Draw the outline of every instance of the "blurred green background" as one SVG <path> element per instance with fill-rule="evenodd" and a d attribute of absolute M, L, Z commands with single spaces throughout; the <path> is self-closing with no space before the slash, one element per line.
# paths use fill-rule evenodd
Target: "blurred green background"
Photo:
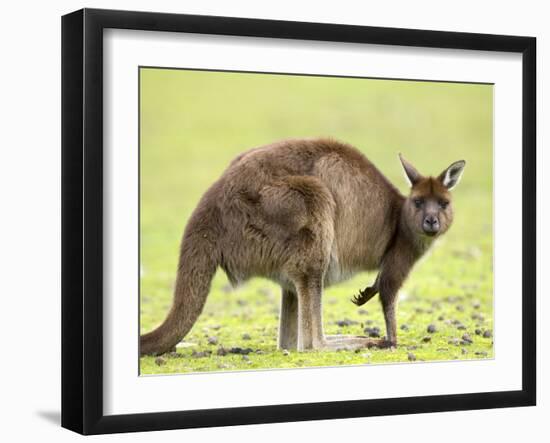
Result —
<path fill-rule="evenodd" d="M 398 315 L 399 345 L 395 350 L 375 350 L 295 353 L 276 350 L 280 290 L 275 284 L 258 278 L 232 290 L 223 272 L 217 272 L 204 312 L 176 352 L 159 358 L 143 357 L 140 365 L 142 374 L 379 363 L 492 358 L 493 283 L 492 260 L 492 174 L 493 86 L 487 85 L 259 74 L 140 68 L 141 283 L 141 332 L 147 332 L 164 320 L 170 306 L 181 236 L 187 221 L 202 194 L 239 152 L 285 138 L 328 136 L 347 142 L 361 150 L 404 194 L 408 191 L 397 155 L 399 151 L 423 173 L 436 175 L 455 160 L 465 159 L 467 163 L 463 179 L 454 191 L 455 221 L 453 227 L 417 265 L 401 291 Z M 324 291 L 324 332 L 364 335 L 364 328 L 379 328 L 383 337 L 385 330 L 382 313 L 377 297 L 359 309 L 348 300 L 360 289 L 372 283 L 374 275 L 365 273 Z M 436 333 L 426 332 L 429 324 L 435 325 Z"/>

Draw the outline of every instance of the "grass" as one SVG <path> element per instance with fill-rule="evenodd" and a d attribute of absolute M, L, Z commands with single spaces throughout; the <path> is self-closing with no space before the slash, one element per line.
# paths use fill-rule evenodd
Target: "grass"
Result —
<path fill-rule="evenodd" d="M 240 151 L 288 137 L 330 136 L 350 143 L 361 149 L 404 194 L 407 190 L 396 154 L 401 151 L 422 173 L 437 174 L 456 159 L 467 160 L 466 173 L 454 193 L 455 221 L 452 228 L 416 266 L 401 291 L 398 314 L 399 346 L 393 350 L 284 352 L 276 348 L 280 288 L 268 281 L 257 278 L 233 290 L 222 271 L 217 272 L 203 313 L 185 340 L 186 346 L 159 359 L 144 356 L 140 361 L 141 374 L 175 373 L 405 362 L 493 358 L 493 307 L 492 232 L 492 86 L 484 85 L 185 71 L 141 69 L 141 171 L 141 332 L 148 332 L 163 320 L 170 306 L 180 239 L 186 223 L 201 195 Z M 364 335 L 364 328 L 378 327 L 385 334 L 382 312 L 377 297 L 359 309 L 348 300 L 359 290 L 373 282 L 374 274 L 364 273 L 324 291 L 324 314 L 325 333 Z M 225 353 L 219 349 L 242 348 L 248 355 Z M 470 334 L 472 344 L 461 343 L 464 333 Z M 437 328 L 435 333 L 426 332 L 431 323 Z"/>

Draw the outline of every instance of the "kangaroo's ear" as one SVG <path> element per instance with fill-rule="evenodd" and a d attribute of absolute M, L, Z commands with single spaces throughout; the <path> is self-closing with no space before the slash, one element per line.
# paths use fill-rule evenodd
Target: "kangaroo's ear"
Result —
<path fill-rule="evenodd" d="M 453 163 L 439 175 L 438 179 L 446 188 L 450 190 L 456 186 L 461 179 L 466 162 L 463 160 L 461 160 Z"/>
<path fill-rule="evenodd" d="M 403 167 L 405 174 L 406 177 L 410 185 L 413 186 L 422 178 L 422 176 L 410 163 L 405 160 L 401 154 L 399 154 L 399 158 Z"/>

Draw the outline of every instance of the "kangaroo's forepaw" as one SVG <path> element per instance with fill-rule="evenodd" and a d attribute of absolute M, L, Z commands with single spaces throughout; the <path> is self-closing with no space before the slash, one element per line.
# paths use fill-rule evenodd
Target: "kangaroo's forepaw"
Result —
<path fill-rule="evenodd" d="M 364 304 L 377 294 L 378 290 L 374 287 L 367 287 L 367 288 L 363 290 L 359 290 L 359 295 L 354 296 L 351 300 L 355 305 L 360 306 Z"/>

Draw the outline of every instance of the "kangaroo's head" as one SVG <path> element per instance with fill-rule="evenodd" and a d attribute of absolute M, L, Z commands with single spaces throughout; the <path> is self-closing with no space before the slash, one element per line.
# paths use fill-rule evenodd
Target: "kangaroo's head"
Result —
<path fill-rule="evenodd" d="M 408 162 L 400 154 L 400 159 L 406 176 L 411 186 L 410 193 L 404 204 L 402 216 L 405 223 L 414 234 L 425 237 L 436 237 L 446 232 L 452 224 L 453 216 L 452 200 L 450 190 L 457 185 L 462 175 L 466 162 L 462 160 L 453 163 L 437 177 L 424 177 Z"/>

